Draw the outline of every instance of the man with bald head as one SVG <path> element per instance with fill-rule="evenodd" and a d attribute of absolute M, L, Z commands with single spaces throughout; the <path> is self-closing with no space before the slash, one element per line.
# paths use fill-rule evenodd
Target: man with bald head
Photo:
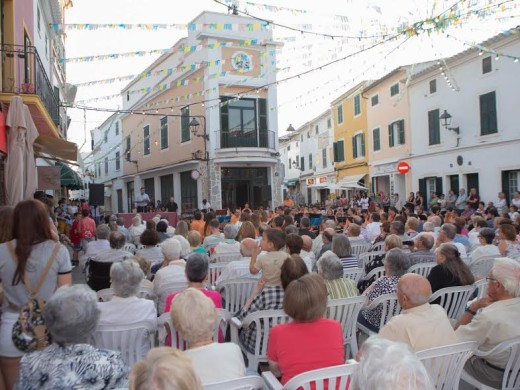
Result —
<path fill-rule="evenodd" d="M 305 258 L 309 259 L 309 260 L 312 265 L 311 270 L 314 266 L 316 259 L 315 255 L 312 250 L 313 242 L 313 241 L 310 236 L 309 236 L 303 235 L 305 236 L 301 236 L 301 237 L 303 241 L 303 246 L 301 252 L 300 250 L 300 255 L 305 261 Z"/>
<path fill-rule="evenodd" d="M 413 240 L 414 244 L 414 250 L 409 253 L 409 257 L 411 265 L 423 263 L 435 262 L 435 253 L 431 251 L 435 242 L 435 238 L 430 233 L 422 232 L 415 236 Z"/>
<path fill-rule="evenodd" d="M 321 248 L 321 250 L 318 256 L 317 255 L 317 260 L 324 253 L 328 250 L 331 250 L 333 238 L 336 232 L 334 229 L 330 228 L 326 228 L 323 232 L 322 234 L 322 238 L 323 244 Z"/>
<path fill-rule="evenodd" d="M 397 294 L 399 302 L 403 310 L 399 315 L 395 316 L 380 330 L 379 335 L 384 338 L 394 341 L 403 342 L 411 346 L 412 350 L 416 352 L 421 350 L 453 344 L 457 343 L 458 339 L 444 309 L 440 306 L 434 304 L 430 305 L 428 301 L 432 293 L 430 284 L 426 278 L 420 275 L 412 273 L 409 273 L 402 276 L 397 285 Z"/>
<path fill-rule="evenodd" d="M 251 278 L 258 279 L 261 277 L 261 273 L 254 275 L 249 272 L 249 268 L 251 257 L 255 248 L 259 245 L 254 239 L 250 238 L 244 238 L 240 243 L 240 249 L 241 259 L 239 260 L 228 263 L 226 267 L 222 269 L 220 276 L 216 279 L 216 285 L 226 280 L 231 279 L 244 277 L 245 278 Z"/>

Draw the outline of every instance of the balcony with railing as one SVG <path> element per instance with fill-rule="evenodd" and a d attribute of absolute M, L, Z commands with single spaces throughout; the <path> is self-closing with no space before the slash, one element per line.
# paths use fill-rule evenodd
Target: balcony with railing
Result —
<path fill-rule="evenodd" d="M 4 44 L 0 46 L 0 50 L 2 57 L 2 72 L 1 87 L 0 91 L 5 94 L 33 95 L 38 96 L 55 126 L 59 126 L 60 121 L 59 110 L 59 98 L 55 96 L 54 89 L 51 83 L 35 46 L 13 45 Z"/>
<path fill-rule="evenodd" d="M 215 131 L 215 138 L 217 141 L 217 149 L 240 148 L 260 148 L 275 149 L 275 142 L 276 132 L 269 130 L 261 130 L 244 128 L 243 130 Z"/>

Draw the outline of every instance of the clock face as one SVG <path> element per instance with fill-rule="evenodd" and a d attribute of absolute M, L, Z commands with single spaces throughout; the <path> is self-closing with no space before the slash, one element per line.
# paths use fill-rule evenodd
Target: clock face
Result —
<path fill-rule="evenodd" d="M 231 60 L 233 68 L 241 72 L 250 72 L 253 68 L 253 64 L 251 56 L 244 52 L 240 51 L 235 53 L 234 53 Z"/>
<path fill-rule="evenodd" d="M 200 172 L 196 170 L 193 170 L 192 169 L 191 174 L 192 179 L 197 180 L 200 176 Z"/>

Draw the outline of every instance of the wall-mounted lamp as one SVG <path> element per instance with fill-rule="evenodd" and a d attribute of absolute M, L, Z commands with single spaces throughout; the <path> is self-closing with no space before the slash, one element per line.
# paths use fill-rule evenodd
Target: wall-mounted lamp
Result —
<path fill-rule="evenodd" d="M 209 141 L 209 136 L 206 132 L 206 130 L 204 127 L 203 132 L 204 130 L 203 134 L 199 134 L 198 131 L 198 127 L 201 125 L 195 117 L 190 121 L 189 125 L 191 129 L 192 134 L 197 137 L 202 137 L 207 141 Z"/>
<path fill-rule="evenodd" d="M 454 131 L 456 134 L 460 134 L 460 128 L 458 127 L 450 127 L 451 123 L 452 116 L 446 111 L 448 110 L 444 110 L 440 117 L 442 125 L 448 130 Z"/>

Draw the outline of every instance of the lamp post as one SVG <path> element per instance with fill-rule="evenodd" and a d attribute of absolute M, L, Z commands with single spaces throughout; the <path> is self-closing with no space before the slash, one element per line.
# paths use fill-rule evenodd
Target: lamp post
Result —
<path fill-rule="evenodd" d="M 192 118 L 189 124 L 190 129 L 191 127 L 191 132 L 195 137 L 199 137 L 203 138 L 204 146 L 204 151 L 203 158 L 200 158 L 197 153 L 193 154 L 192 157 L 199 160 L 205 161 L 205 166 L 206 174 L 204 180 L 207 180 L 207 185 L 202 187 L 205 194 L 203 192 L 203 198 L 206 199 L 210 198 L 210 194 L 209 161 L 209 155 L 207 149 L 207 144 L 209 140 L 209 135 L 207 134 L 206 119 L 202 114 L 198 116 L 191 116 Z M 199 133 L 200 122 L 196 119 L 200 117 L 203 123 L 202 134 Z"/>
<path fill-rule="evenodd" d="M 444 110 L 440 117 L 443 126 L 448 130 L 454 131 L 456 134 L 460 134 L 460 128 L 458 127 L 450 127 L 452 116 L 446 111 L 448 110 Z"/>

